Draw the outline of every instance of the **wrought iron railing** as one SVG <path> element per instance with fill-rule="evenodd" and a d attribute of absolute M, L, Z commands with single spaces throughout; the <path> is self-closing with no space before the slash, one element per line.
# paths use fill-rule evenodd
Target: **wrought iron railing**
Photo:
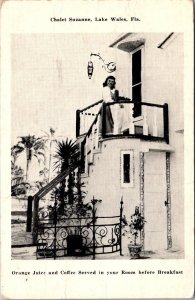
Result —
<path fill-rule="evenodd" d="M 56 208 L 56 200 L 54 204 L 54 213 L 50 217 L 47 209 L 45 214 L 43 210 L 39 215 L 37 249 L 37 259 L 49 258 L 56 259 L 57 257 L 74 256 L 92 256 L 93 260 L 98 255 L 119 252 L 122 256 L 122 224 L 123 202 L 120 202 L 120 214 L 117 216 L 101 217 L 97 216 L 95 204 L 96 204 L 96 199 L 91 200 L 92 208 L 91 216 L 79 218 L 69 218 L 59 215 Z"/>

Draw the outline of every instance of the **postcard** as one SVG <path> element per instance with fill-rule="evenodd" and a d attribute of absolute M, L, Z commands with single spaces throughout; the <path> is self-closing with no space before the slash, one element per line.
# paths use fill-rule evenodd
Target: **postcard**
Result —
<path fill-rule="evenodd" d="M 1 165 L 2 169 L 1 184 L 1 285 L 2 299 L 97 299 L 192 298 L 194 291 L 194 216 L 193 183 L 193 1 L 166 0 L 162 1 L 148 0 L 143 1 L 129 0 L 116 1 L 82 0 L 68 1 L 6 1 L 2 6 L 1 49 Z"/>

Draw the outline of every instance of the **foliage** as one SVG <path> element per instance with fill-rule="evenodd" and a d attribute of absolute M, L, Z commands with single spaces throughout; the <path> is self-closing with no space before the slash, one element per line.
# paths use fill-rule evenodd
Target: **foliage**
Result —
<path fill-rule="evenodd" d="M 88 224 L 91 222 L 92 212 L 92 203 L 86 202 L 88 203 L 84 203 L 84 199 L 86 195 L 86 193 L 83 189 L 85 186 L 78 181 L 75 185 L 76 189 L 74 189 L 74 198 L 73 203 L 70 204 L 68 200 L 68 192 L 65 193 L 64 197 L 66 198 L 62 199 L 60 190 L 61 186 L 59 188 L 55 188 L 53 191 L 52 195 L 56 202 L 54 206 L 48 206 L 49 215 L 50 219 L 55 219 L 55 213 L 59 221 L 60 220 L 61 220 L 66 223 L 67 227 L 69 225 L 73 225 L 74 229 L 79 231 L 80 226 L 84 224 Z"/>
<path fill-rule="evenodd" d="M 139 207 L 137 206 L 136 205 L 134 214 L 131 215 L 129 223 L 127 220 L 125 215 L 122 219 L 123 225 L 124 223 L 123 228 L 125 228 L 123 232 L 123 235 L 125 235 L 130 239 L 134 238 L 133 239 L 134 246 L 135 245 L 137 245 L 137 239 L 139 235 L 139 234 L 144 227 L 145 222 L 146 222 L 144 217 L 143 217 L 139 211 Z M 132 241 L 131 242 L 132 244 Z"/>
<path fill-rule="evenodd" d="M 13 160 L 13 164 L 15 165 L 16 160 L 19 155 L 24 152 L 26 153 L 26 180 L 28 180 L 28 177 L 29 165 L 32 159 L 32 157 L 37 157 L 39 164 L 42 158 L 44 161 L 45 156 L 44 149 L 45 149 L 44 144 L 44 140 L 43 142 L 42 138 L 36 138 L 35 135 L 29 135 L 27 136 L 23 136 L 19 137 L 19 142 L 11 148 L 11 153 Z"/>
<path fill-rule="evenodd" d="M 15 164 L 17 158 L 20 153 L 20 151 L 21 153 L 23 148 L 17 144 L 18 145 L 15 145 L 11 147 L 11 150 L 12 164 L 14 168 Z"/>
<path fill-rule="evenodd" d="M 19 141 L 16 145 L 12 146 L 11 151 L 11 155 L 12 159 L 11 164 L 11 172 L 13 181 L 11 182 L 13 183 L 12 188 L 12 196 L 16 196 L 21 195 L 21 194 L 26 195 L 30 192 L 32 192 L 38 188 L 41 185 L 36 182 L 35 183 L 29 182 L 29 167 L 33 157 L 37 157 L 36 158 L 40 164 L 41 160 L 43 160 L 44 162 L 45 156 L 45 152 L 44 141 L 40 138 L 35 137 L 35 135 L 30 135 L 30 134 L 27 136 L 22 136 L 18 137 Z M 25 174 L 24 176 L 24 171 L 21 167 L 16 165 L 17 158 L 23 153 L 27 154 L 26 155 L 26 163 Z"/>
<path fill-rule="evenodd" d="M 53 129 L 51 126 L 49 129 L 49 133 L 45 131 L 41 131 L 45 133 L 45 134 L 46 135 L 42 136 L 42 139 L 46 142 L 51 141 L 49 142 L 53 141 L 57 141 L 55 137 L 55 135 L 56 129 Z"/>
<path fill-rule="evenodd" d="M 24 171 L 21 167 L 13 164 L 13 162 L 11 162 L 11 175 L 15 176 L 19 176 L 23 177 Z"/>
<path fill-rule="evenodd" d="M 68 166 L 75 164 L 73 163 L 77 162 L 80 156 L 79 145 L 75 142 L 74 142 L 70 139 L 71 140 L 66 139 L 66 141 L 60 141 L 56 142 L 56 153 L 54 156 L 54 157 L 56 160 L 55 165 L 55 169 L 58 168 L 60 168 L 62 173 Z"/>
<path fill-rule="evenodd" d="M 43 169 L 39 171 L 39 177 L 41 177 L 41 181 L 43 185 L 46 185 L 48 182 L 48 177 L 49 169 L 45 167 Z"/>
<path fill-rule="evenodd" d="M 27 191 L 29 191 L 31 187 L 31 184 L 30 183 L 21 181 L 21 182 L 16 183 L 16 184 L 11 187 L 11 196 L 14 196 L 19 197 L 17 196 L 24 195 L 22 196 L 26 195 Z"/>
<path fill-rule="evenodd" d="M 54 156 L 55 160 L 56 158 L 55 165 L 55 169 L 58 168 L 61 172 L 65 171 L 68 167 L 74 166 L 75 163 L 79 161 L 80 154 L 79 145 L 71 140 L 66 139 L 66 141 L 58 141 L 56 144 L 56 153 Z M 69 204 L 73 204 L 74 200 L 74 192 L 73 190 L 75 185 L 73 175 L 71 171 L 69 174 L 68 192 L 67 190 L 68 195 L 67 193 L 66 195 L 65 188 L 65 180 L 62 181 L 60 190 L 59 191 L 59 198 L 60 196 L 62 203 L 67 196 L 68 196 L 69 200 Z"/>
<path fill-rule="evenodd" d="M 84 184 L 79 181 L 78 181 L 74 184 L 73 195 L 73 203 L 69 204 L 69 191 L 64 192 L 64 197 L 62 200 L 61 196 L 61 192 L 62 186 L 58 187 L 60 188 L 55 188 L 52 193 L 52 197 L 56 199 L 57 203 L 56 207 L 56 211 L 58 215 L 62 215 L 69 218 L 74 217 L 86 217 L 87 215 L 87 211 L 91 209 L 88 204 L 84 204 L 83 200 L 85 199 L 86 193 L 83 189 L 85 188 Z M 51 210 L 53 209 L 50 205 L 49 208 Z"/>
<path fill-rule="evenodd" d="M 34 156 L 37 157 L 37 158 L 40 163 L 40 158 L 41 156 L 43 160 L 45 156 L 44 153 L 45 146 L 44 148 L 44 140 L 43 142 L 42 138 L 36 138 L 35 135 L 30 135 L 26 136 L 22 136 L 18 138 L 20 138 L 20 140 L 16 146 L 18 149 L 19 153 L 24 151 L 25 150 L 26 150 L 27 156 L 27 160 L 31 160 L 33 155 Z"/>
<path fill-rule="evenodd" d="M 47 178 L 47 182 L 51 181 L 50 180 L 51 174 L 52 155 L 52 145 L 57 142 L 57 138 L 59 138 L 59 136 L 56 137 L 56 129 L 50 127 L 48 132 L 43 131 L 45 135 L 41 137 L 44 142 L 45 146 L 49 152 L 49 157 L 48 170 L 46 178 Z M 46 159 L 45 160 L 45 166 L 47 166 Z"/>

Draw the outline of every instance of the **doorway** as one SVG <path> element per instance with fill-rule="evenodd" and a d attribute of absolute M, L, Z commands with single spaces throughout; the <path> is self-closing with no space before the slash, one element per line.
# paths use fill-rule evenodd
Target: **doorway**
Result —
<path fill-rule="evenodd" d="M 145 230 L 144 249 L 146 250 L 150 250 L 154 251 L 167 249 L 167 208 L 166 203 L 167 199 L 166 184 L 166 156 L 165 152 L 158 152 L 152 151 L 144 154 L 144 214 L 146 222 L 144 232 Z"/>

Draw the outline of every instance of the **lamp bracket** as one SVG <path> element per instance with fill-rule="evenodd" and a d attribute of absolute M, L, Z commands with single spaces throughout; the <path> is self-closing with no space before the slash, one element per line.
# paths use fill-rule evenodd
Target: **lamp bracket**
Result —
<path fill-rule="evenodd" d="M 102 67 L 109 73 L 111 73 L 115 71 L 116 69 L 116 63 L 112 62 L 105 63 L 105 61 L 98 52 L 97 54 L 95 53 L 91 53 L 90 58 L 93 56 L 97 56 L 103 63 Z"/>

